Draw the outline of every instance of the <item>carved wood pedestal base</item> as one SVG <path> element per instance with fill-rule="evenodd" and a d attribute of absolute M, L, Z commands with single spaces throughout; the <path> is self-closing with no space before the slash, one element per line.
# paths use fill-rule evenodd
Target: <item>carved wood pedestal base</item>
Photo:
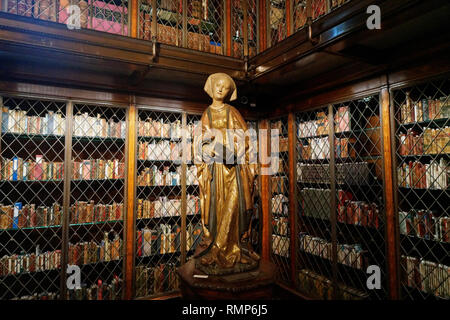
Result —
<path fill-rule="evenodd" d="M 230 299 L 235 300 L 272 299 L 272 295 L 275 278 L 275 265 L 269 261 L 260 261 L 258 269 L 250 272 L 221 276 L 210 276 L 207 278 L 194 278 L 194 275 L 201 275 L 202 273 L 195 269 L 195 261 L 194 258 L 176 270 L 180 277 L 180 287 L 183 299 L 196 299 L 209 300 Z"/>

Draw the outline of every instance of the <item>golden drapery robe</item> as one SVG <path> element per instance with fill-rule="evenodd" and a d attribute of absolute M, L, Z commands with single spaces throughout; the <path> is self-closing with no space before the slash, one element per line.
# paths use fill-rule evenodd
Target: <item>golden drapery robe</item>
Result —
<path fill-rule="evenodd" d="M 249 164 L 250 152 L 254 152 L 253 145 L 241 135 L 247 131 L 247 124 L 237 110 L 232 106 L 225 104 L 221 108 L 216 110 L 210 107 L 204 112 L 201 119 L 202 135 L 194 137 L 194 155 L 199 155 L 204 150 L 201 139 L 204 133 L 211 129 L 219 129 L 222 133 L 223 145 L 235 151 L 235 157 L 244 154 L 246 161 L 242 164 L 227 165 L 224 159 L 223 163 L 205 163 L 197 164 L 197 173 L 200 190 L 200 202 L 202 213 L 202 219 L 210 234 L 208 241 L 212 242 L 207 249 L 200 254 L 207 260 L 209 265 L 216 265 L 222 268 L 232 268 L 236 263 L 241 261 L 241 252 L 240 239 L 243 233 L 247 231 L 248 223 L 251 216 L 253 205 L 253 192 L 256 164 Z M 226 133 L 226 129 L 239 129 L 243 131 L 235 131 L 237 138 L 241 143 L 233 143 L 229 141 L 230 137 Z"/>

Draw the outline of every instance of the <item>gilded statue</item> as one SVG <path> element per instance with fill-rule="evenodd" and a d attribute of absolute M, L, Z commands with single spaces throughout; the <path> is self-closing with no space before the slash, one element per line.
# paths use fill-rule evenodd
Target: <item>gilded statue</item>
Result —
<path fill-rule="evenodd" d="M 196 256 L 196 265 L 205 272 L 211 274 L 222 274 L 246 271 L 258 266 L 259 257 L 248 244 L 251 228 L 249 223 L 253 210 L 253 196 L 257 165 L 248 161 L 251 157 L 250 153 L 254 151 L 254 145 L 245 134 L 248 128 L 246 123 L 237 109 L 226 103 L 237 98 L 237 86 L 231 77 L 223 73 L 217 73 L 209 76 L 204 87 L 205 92 L 212 98 L 212 103 L 204 112 L 201 119 L 201 135 L 194 135 L 194 154 L 197 159 L 196 165 L 200 192 L 201 218 L 203 233 L 201 245 L 204 250 Z M 235 160 L 227 158 L 228 152 L 233 152 Z M 217 161 L 217 156 L 221 153 L 222 161 Z"/>

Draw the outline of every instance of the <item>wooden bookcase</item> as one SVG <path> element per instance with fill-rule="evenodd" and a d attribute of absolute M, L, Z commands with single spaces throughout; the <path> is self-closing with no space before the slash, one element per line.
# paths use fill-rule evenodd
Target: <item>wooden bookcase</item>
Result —
<path fill-rule="evenodd" d="M 300 289 L 312 290 L 312 294 L 315 298 L 330 299 L 363 299 L 367 298 L 378 299 L 386 298 L 387 292 L 386 282 L 381 283 L 381 289 L 369 290 L 366 285 L 367 276 L 366 270 L 369 265 L 376 265 L 381 272 L 381 279 L 386 279 L 386 264 L 384 240 L 384 214 L 383 173 L 379 95 L 371 95 L 355 100 L 342 102 L 307 112 L 297 113 L 298 164 L 296 169 L 297 179 L 299 227 L 298 262 L 301 269 L 298 275 L 298 285 Z"/>
<path fill-rule="evenodd" d="M 396 200 L 395 212 L 398 223 L 400 270 L 400 294 L 403 299 L 426 299 L 441 300 L 450 298 L 450 282 L 449 278 L 450 262 L 448 253 L 450 249 L 449 213 L 448 208 L 450 197 L 449 189 L 450 125 L 450 85 L 449 78 L 445 77 L 407 86 L 393 88 L 391 92 L 391 111 L 393 126 L 393 149 L 395 153 L 394 166 L 394 184 Z"/>

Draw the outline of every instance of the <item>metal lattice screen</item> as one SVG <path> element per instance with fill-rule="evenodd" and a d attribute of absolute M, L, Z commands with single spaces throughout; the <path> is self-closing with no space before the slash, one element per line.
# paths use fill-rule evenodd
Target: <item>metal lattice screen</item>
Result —
<path fill-rule="evenodd" d="M 224 2 L 221 0 L 211 0 L 207 1 L 197 0 L 190 0 L 187 4 L 187 48 L 218 54 L 225 54 L 224 47 Z"/>
<path fill-rule="evenodd" d="M 238 58 L 243 59 L 244 55 L 244 39 L 243 41 L 244 32 L 243 28 L 244 24 L 244 9 L 243 4 L 241 0 L 233 0 L 232 3 L 231 21 L 232 43 L 231 56 Z"/>
<path fill-rule="evenodd" d="M 330 155 L 328 107 L 314 111 L 297 114 L 297 181 L 298 217 L 298 250 L 297 255 L 299 270 L 299 290 L 307 294 L 323 299 L 332 299 L 333 264 L 332 259 L 331 195 Z"/>
<path fill-rule="evenodd" d="M 262 244 L 262 218 L 261 199 L 259 178 L 260 172 L 259 165 L 256 170 L 257 177 L 255 178 L 254 185 L 254 208 L 253 206 L 254 211 L 253 216 L 251 220 L 251 238 L 250 243 L 253 250 L 259 254 L 261 254 Z M 248 130 L 254 130 L 256 134 L 255 148 L 256 154 L 259 154 L 259 140 L 258 125 L 257 121 L 246 121 Z"/>
<path fill-rule="evenodd" d="M 404 299 L 450 299 L 450 240 L 448 203 L 450 199 L 449 195 L 450 121 L 450 82 L 448 77 L 393 91 L 391 97 L 396 126 L 395 136 L 396 142 L 397 170 L 398 215 L 400 240 L 402 295 Z"/>
<path fill-rule="evenodd" d="M 290 283 L 290 271 L 291 267 L 290 262 L 290 237 L 289 214 L 289 188 L 288 165 L 288 123 L 287 118 L 276 119 L 271 121 L 271 155 L 278 158 L 278 165 L 271 177 L 271 197 L 272 233 L 271 237 L 272 261 L 277 265 L 277 277 L 279 281 Z M 278 146 L 275 146 L 276 138 L 277 129 L 278 131 Z M 278 154 L 274 148 L 278 147 Z"/>
<path fill-rule="evenodd" d="M 126 109 L 122 108 L 83 104 L 75 104 L 73 110 L 71 179 L 68 242 L 68 264 L 80 266 L 81 273 L 81 289 L 68 290 L 68 299 L 99 299 L 108 300 L 121 298 L 122 286 L 123 245 L 124 233 L 125 203 L 124 199 L 125 189 L 125 171 Z"/>
<path fill-rule="evenodd" d="M 248 46 L 249 50 L 248 54 L 250 58 L 257 54 L 259 49 L 258 46 L 258 11 L 257 7 L 258 3 L 257 0 L 247 0 L 247 12 L 248 34 Z"/>
<path fill-rule="evenodd" d="M 178 290 L 179 284 L 175 269 L 180 265 L 181 241 L 181 222 L 182 190 L 181 186 L 182 114 L 157 112 L 140 109 L 138 113 L 138 130 L 137 181 L 136 228 L 137 232 L 136 245 L 136 297 L 153 296 Z"/>
<path fill-rule="evenodd" d="M 269 3 L 268 15 L 269 21 L 269 35 L 268 35 L 270 42 L 270 46 L 272 46 L 286 38 L 287 34 L 286 15 L 286 0 L 270 0 Z"/>
<path fill-rule="evenodd" d="M 197 176 L 197 168 L 193 162 L 193 158 L 192 145 L 194 137 L 194 132 L 199 132 L 196 130 L 201 130 L 200 115 L 187 115 L 186 131 L 187 133 L 187 143 L 189 151 L 185 158 L 190 160 L 186 167 L 186 188 L 187 194 L 186 231 L 186 250 L 188 259 L 192 257 L 201 239 L 203 230 L 201 224 L 201 210 L 199 198 L 199 193 L 200 193 Z M 196 128 L 196 126 L 200 126 Z"/>
<path fill-rule="evenodd" d="M 106 0 L 104 1 L 96 0 L 10 0 L 5 0 L 4 3 L 5 8 L 3 10 L 7 12 L 24 16 L 66 24 L 71 29 L 84 28 L 127 36 L 128 34 L 128 1 L 124 0 Z"/>
<path fill-rule="evenodd" d="M 248 54 L 250 58 L 257 54 L 257 15 L 256 0 L 233 0 L 232 5 L 231 19 L 232 29 L 232 56 L 238 58 L 244 59 L 244 24 L 245 22 L 244 15 L 246 12 L 247 18 L 247 27 L 248 49 Z"/>
<path fill-rule="evenodd" d="M 156 3 L 156 22 L 157 34 L 155 35 L 158 42 L 178 46 L 182 46 L 182 15 L 183 11 L 182 2 L 175 0 L 158 0 Z M 153 18 L 152 4 L 152 0 L 140 0 L 139 17 L 139 38 L 148 40 L 152 40 L 152 33 L 151 26 Z"/>
<path fill-rule="evenodd" d="M 298 31 L 299 30 L 304 27 L 307 21 L 307 1 L 305 0 L 295 0 L 293 10 L 294 10 L 293 14 L 294 26 L 294 32 Z"/>
<path fill-rule="evenodd" d="M 2 106 L 1 152 L 0 209 L 0 299 L 56 299 L 59 295 L 60 275 L 61 269 L 63 185 L 65 117 L 65 103 L 4 97 L 2 105 L 0 96 L 0 106 Z"/>
<path fill-rule="evenodd" d="M 385 217 L 383 186 L 382 136 L 380 114 L 380 95 L 374 95 L 355 100 L 333 105 L 334 117 L 334 135 L 336 199 L 337 210 L 336 214 L 337 226 L 337 280 L 339 284 L 343 284 L 354 289 L 355 298 L 386 299 L 387 295 L 386 252 L 385 243 Z M 367 283 L 368 274 L 366 272 L 367 266 L 376 266 L 380 268 L 381 284 L 381 289 L 369 289 Z M 338 298 L 342 292 L 338 291 Z"/>

